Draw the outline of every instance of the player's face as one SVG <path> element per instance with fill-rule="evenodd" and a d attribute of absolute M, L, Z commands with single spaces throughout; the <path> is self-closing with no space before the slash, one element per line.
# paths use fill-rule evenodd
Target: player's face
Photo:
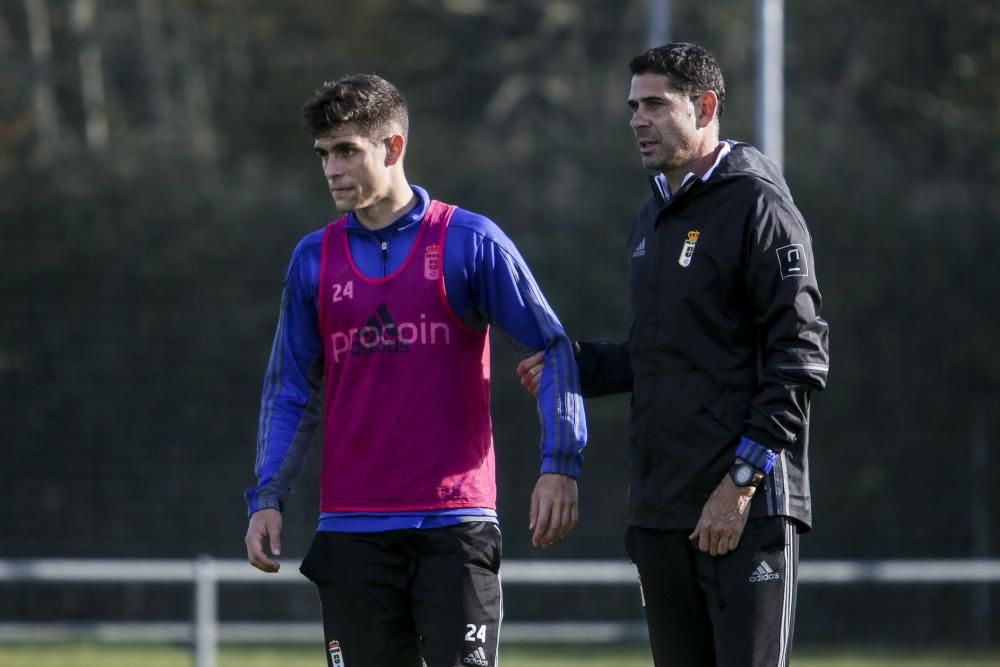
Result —
<path fill-rule="evenodd" d="M 321 160 L 325 178 L 338 210 L 342 212 L 367 208 L 379 202 L 388 195 L 391 183 L 390 174 L 386 161 L 387 153 L 387 140 L 375 142 L 361 134 L 351 122 L 338 127 L 330 134 L 315 140 L 313 148 Z"/>
<path fill-rule="evenodd" d="M 645 168 L 666 172 L 683 168 L 694 159 L 697 140 L 697 122 L 696 109 L 692 99 L 673 88 L 666 76 L 654 73 L 643 73 L 632 77 L 628 103 L 633 112 L 630 124 Z"/>

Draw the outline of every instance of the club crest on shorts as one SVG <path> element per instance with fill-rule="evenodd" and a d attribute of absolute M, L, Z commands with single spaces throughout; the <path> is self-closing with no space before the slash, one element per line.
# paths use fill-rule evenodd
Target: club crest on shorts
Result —
<path fill-rule="evenodd" d="M 687 238 L 683 245 L 678 261 L 679 265 L 686 268 L 690 265 L 695 249 L 696 244 L 700 236 L 700 232 L 696 230 L 688 231 Z"/>
<path fill-rule="evenodd" d="M 335 667 L 346 667 L 346 663 L 344 662 L 342 650 L 338 640 L 333 640 L 328 643 L 328 650 L 331 660 L 331 664 Z"/>
<path fill-rule="evenodd" d="M 426 248 L 424 256 L 424 275 L 427 280 L 437 280 L 440 276 L 440 264 L 441 248 L 439 244 L 429 244 Z"/>

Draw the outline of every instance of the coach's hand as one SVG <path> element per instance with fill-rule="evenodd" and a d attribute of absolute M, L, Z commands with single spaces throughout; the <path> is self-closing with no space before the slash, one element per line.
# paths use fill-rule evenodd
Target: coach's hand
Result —
<path fill-rule="evenodd" d="M 532 533 L 532 545 L 545 547 L 566 536 L 573 530 L 578 521 L 578 494 L 577 483 L 574 478 L 559 474 L 548 473 L 540 476 L 531 495 L 530 518 L 529 529 Z"/>
<path fill-rule="evenodd" d="M 268 556 L 266 549 L 268 545 L 273 556 L 279 556 L 281 552 L 281 544 L 282 516 L 280 511 L 268 508 L 259 510 L 251 515 L 248 529 L 245 540 L 249 562 L 255 567 L 265 572 L 274 573 L 280 569 L 280 563 Z"/>
<path fill-rule="evenodd" d="M 698 523 L 693 533 L 689 536 L 689 540 L 701 551 L 714 556 L 722 556 L 737 548 L 749 515 L 751 500 L 756 487 L 737 487 L 727 474 L 705 504 Z"/>
<path fill-rule="evenodd" d="M 520 377 L 520 382 L 525 389 L 534 396 L 537 397 L 540 384 L 543 367 L 544 352 L 538 352 L 521 361 L 517 366 L 516 370 Z"/>

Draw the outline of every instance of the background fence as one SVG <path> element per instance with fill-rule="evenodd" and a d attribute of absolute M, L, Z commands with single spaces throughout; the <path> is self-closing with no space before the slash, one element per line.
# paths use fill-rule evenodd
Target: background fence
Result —
<path fill-rule="evenodd" d="M 32 559 L 26 560 L 0 560 L 0 583 L 23 582 L 42 584 L 84 582 L 120 585 L 131 582 L 147 584 L 182 584 L 193 586 L 193 604 L 190 622 L 148 623 L 134 621 L 111 623 L 51 623 L 0 622 L 0 641 L 43 642 L 66 640 L 189 642 L 195 654 L 194 667 L 216 667 L 218 641 L 259 642 L 315 642 L 323 640 L 320 623 L 230 622 L 219 618 L 218 591 L 219 584 L 309 584 L 295 569 L 285 568 L 273 575 L 265 574 L 240 561 L 220 561 L 204 556 L 194 561 Z M 1000 559 L 968 561 L 946 560 L 821 561 L 800 563 L 799 580 L 802 585 L 891 584 L 988 584 L 1000 581 Z M 637 586 L 635 566 L 617 561 L 544 561 L 507 561 L 501 570 L 505 585 L 540 587 L 583 585 L 596 595 L 598 586 Z M 588 643 L 618 642 L 645 638 L 645 625 L 632 619 L 608 619 L 584 622 L 564 622 L 555 617 L 543 622 L 505 622 L 502 633 L 506 641 Z"/>

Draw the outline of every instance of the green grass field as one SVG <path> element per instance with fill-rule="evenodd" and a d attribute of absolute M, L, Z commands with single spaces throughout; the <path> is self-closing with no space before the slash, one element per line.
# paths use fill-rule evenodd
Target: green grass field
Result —
<path fill-rule="evenodd" d="M 183 647 L 157 645 L 69 644 L 48 645 L 0 645 L 0 667 L 191 667 L 193 662 L 190 651 Z M 569 667 L 601 665 L 607 667 L 644 667 L 652 664 L 648 649 L 641 645 L 617 646 L 514 646 L 503 647 L 501 658 L 502 667 Z M 837 651 L 820 653 L 802 651 L 793 658 L 792 664 L 798 667 L 993 667 L 1000 664 L 1000 653 L 868 653 L 852 653 Z M 322 667 L 326 664 L 317 647 L 289 646 L 240 646 L 222 645 L 219 656 L 219 667 Z"/>

